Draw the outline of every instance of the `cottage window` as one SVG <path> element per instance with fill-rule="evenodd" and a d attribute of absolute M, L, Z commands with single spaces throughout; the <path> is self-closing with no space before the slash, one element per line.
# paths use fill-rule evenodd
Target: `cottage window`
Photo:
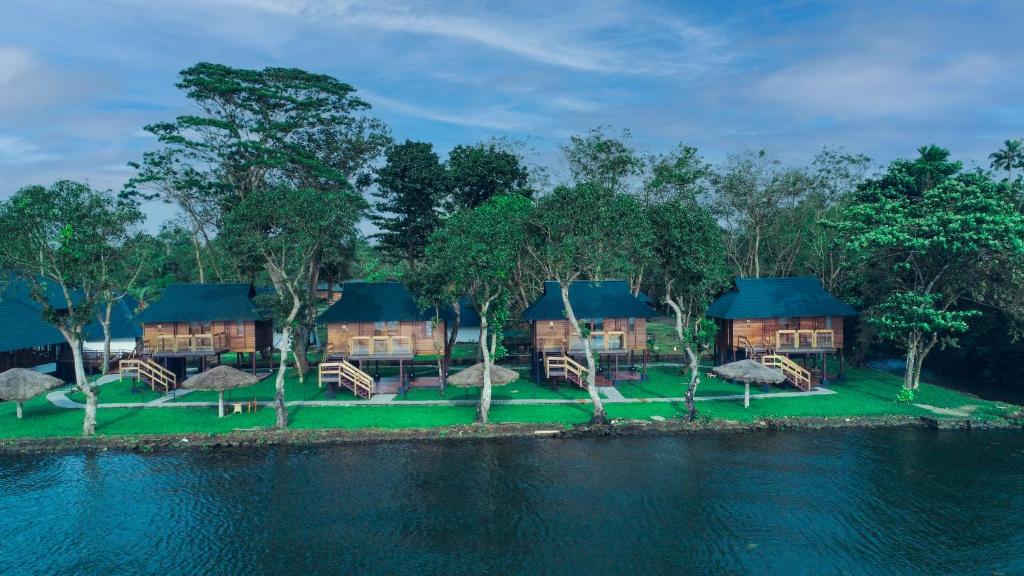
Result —
<path fill-rule="evenodd" d="M 778 321 L 779 327 L 783 329 L 787 328 L 789 325 L 789 320 L 791 320 L 787 317 L 781 317 Z"/>
<path fill-rule="evenodd" d="M 604 318 L 595 318 L 593 321 L 593 331 L 604 331 Z"/>
<path fill-rule="evenodd" d="M 374 322 L 374 335 L 385 335 L 386 326 L 385 322 Z"/>
<path fill-rule="evenodd" d="M 245 324 L 243 321 L 239 321 L 237 322 L 236 323 L 236 335 L 240 337 L 245 335 Z"/>
<path fill-rule="evenodd" d="M 428 338 L 433 336 L 433 324 L 431 321 L 427 321 L 426 323 L 425 321 L 425 334 Z"/>
<path fill-rule="evenodd" d="M 636 318 L 632 317 L 631 317 L 629 318 L 628 319 L 628 329 L 627 329 L 629 333 L 635 333 L 636 329 Z"/>
<path fill-rule="evenodd" d="M 202 332 L 202 324 L 197 322 L 193 322 L 189 324 L 190 334 L 198 334 Z"/>
<path fill-rule="evenodd" d="M 399 329 L 399 322 L 395 321 L 388 321 L 387 324 L 387 329 L 389 334 L 397 334 Z"/>
<path fill-rule="evenodd" d="M 830 315 L 825 318 L 825 328 L 828 329 L 832 329 L 833 325 L 833 319 Z"/>

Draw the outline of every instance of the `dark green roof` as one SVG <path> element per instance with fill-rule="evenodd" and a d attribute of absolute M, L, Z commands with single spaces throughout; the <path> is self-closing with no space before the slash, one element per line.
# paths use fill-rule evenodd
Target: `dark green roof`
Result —
<path fill-rule="evenodd" d="M 33 299 L 27 283 L 13 275 L 8 275 L 6 280 L 0 288 L 0 320 L 5 328 L 0 331 L 0 351 L 9 351 L 66 342 L 58 330 L 42 318 L 40 305 Z M 126 339 L 139 337 L 142 333 L 139 325 L 134 321 L 133 311 L 138 305 L 133 298 L 127 296 L 114 306 L 111 317 L 111 334 L 113 339 Z M 51 283 L 44 281 L 44 290 L 51 304 L 58 310 L 66 308 L 66 302 L 62 292 Z M 85 327 L 84 334 L 87 341 L 103 341 L 102 327 L 97 319 Z M 75 300 L 81 294 L 76 292 L 72 296 Z"/>
<path fill-rule="evenodd" d="M 171 322 L 253 321 L 263 319 L 252 299 L 256 293 L 251 284 L 223 284 L 175 284 L 167 287 L 161 299 L 137 315 L 137 321 L 145 324 Z"/>
<path fill-rule="evenodd" d="M 707 312 L 707 317 L 729 319 L 837 316 L 856 316 L 858 312 L 824 290 L 818 278 L 812 276 L 802 277 L 772 278 L 736 278 L 735 289 L 723 295 L 710 306 Z"/>
<path fill-rule="evenodd" d="M 650 307 L 645 304 L 641 298 L 632 294 L 628 282 L 624 280 L 602 280 L 600 281 L 577 281 L 572 283 L 569 288 L 570 303 L 577 318 L 615 318 L 650 317 L 655 314 Z M 566 315 L 561 297 L 559 283 L 555 281 L 546 281 L 544 287 L 544 294 L 523 312 L 523 318 L 530 321 L 566 319 Z"/>
<path fill-rule="evenodd" d="M 408 321 L 425 321 L 434 318 L 434 308 L 421 310 L 415 299 L 403 284 L 395 282 L 351 282 L 345 284 L 342 298 L 318 316 L 318 323 L 334 323 L 349 322 L 354 323 Z M 448 307 L 441 311 L 441 319 L 450 319 L 452 312 Z"/>
<path fill-rule="evenodd" d="M 58 330 L 42 318 L 39 308 L 18 300 L 11 300 L 0 301 L 0 320 L 4 328 L 0 331 L 0 352 L 4 352 L 41 346 L 63 343 L 65 340 Z"/>

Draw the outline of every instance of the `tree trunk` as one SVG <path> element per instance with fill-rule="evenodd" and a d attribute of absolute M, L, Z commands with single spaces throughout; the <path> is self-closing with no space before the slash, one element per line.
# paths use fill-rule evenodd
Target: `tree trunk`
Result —
<path fill-rule="evenodd" d="M 111 344 L 112 336 L 110 328 L 113 304 L 111 301 L 106 304 L 104 316 L 100 319 L 104 337 L 104 344 L 102 360 L 103 363 L 101 372 L 105 375 L 109 373 L 109 367 L 111 356 Z"/>
<path fill-rule="evenodd" d="M 199 277 L 199 283 L 201 284 L 205 283 L 205 276 L 203 264 L 202 262 L 200 245 L 197 234 L 194 230 L 192 236 L 194 248 L 194 253 L 197 265 L 197 269 Z"/>
<path fill-rule="evenodd" d="M 222 418 L 224 417 L 224 393 L 222 389 L 218 394 L 218 399 L 219 417 Z"/>
<path fill-rule="evenodd" d="M 906 356 L 906 360 L 904 380 L 904 388 L 910 390 L 914 390 L 914 371 L 917 364 L 916 360 L 920 336 L 913 332 L 908 338 Z"/>
<path fill-rule="evenodd" d="M 570 303 L 568 292 L 568 283 L 562 282 L 560 288 L 564 307 L 569 323 L 573 330 L 582 341 L 588 369 L 587 376 L 587 391 L 594 407 L 594 413 L 591 420 L 591 424 L 608 424 L 609 420 L 597 390 L 596 381 L 596 363 L 590 345 L 589 338 L 584 337 Z"/>
<path fill-rule="evenodd" d="M 70 338 L 69 342 L 73 356 L 76 384 L 80 391 L 82 391 L 86 397 L 86 405 L 82 430 L 83 436 L 90 436 L 95 434 L 97 415 L 97 408 L 98 400 L 96 390 L 88 381 L 85 372 L 81 346 L 81 341 L 76 338 Z"/>
<path fill-rule="evenodd" d="M 19 420 L 23 418 L 23 401 L 19 400 L 17 401 L 16 402 L 16 416 Z"/>
<path fill-rule="evenodd" d="M 282 337 L 280 347 L 281 357 L 276 378 L 275 389 L 275 405 L 276 427 L 283 430 L 288 424 L 288 416 L 287 409 L 284 402 L 285 380 L 285 376 L 287 367 L 286 360 L 291 344 L 290 340 L 292 328 L 289 321 L 282 329 Z M 294 320 L 295 308 L 290 316 Z"/>
<path fill-rule="evenodd" d="M 918 390 L 920 383 L 920 379 L 924 360 L 936 344 L 938 340 L 938 335 L 933 333 L 928 343 L 920 349 L 916 357 L 916 361 L 914 369 L 913 390 Z"/>
<path fill-rule="evenodd" d="M 293 355 L 300 384 L 304 382 L 304 376 L 310 372 L 310 366 L 308 356 L 309 329 L 305 326 L 297 326 L 294 331 L 295 332 L 293 345 L 294 353 Z"/>
<path fill-rule="evenodd" d="M 699 363 L 697 354 L 694 351 L 690 341 L 685 335 L 683 320 L 683 313 L 681 308 L 676 302 L 671 299 L 670 292 L 668 292 L 665 298 L 665 302 L 672 310 L 676 320 L 675 325 L 678 339 L 684 344 L 684 349 L 687 355 L 690 373 L 690 378 L 685 395 L 685 403 L 688 413 L 687 419 L 692 422 L 696 419 L 698 412 L 695 406 L 694 398 L 700 380 L 699 375 Z"/>
<path fill-rule="evenodd" d="M 477 416 L 477 423 L 484 424 L 488 423 L 488 417 L 492 396 L 492 386 L 490 370 L 491 360 L 491 353 L 487 344 L 487 333 L 488 327 L 486 317 L 486 307 L 481 312 L 480 343 L 480 347 L 483 358 L 484 371 L 483 372 L 483 382 Z"/>
<path fill-rule="evenodd" d="M 455 299 L 452 303 L 452 305 L 455 316 L 452 322 L 451 331 L 447 334 L 443 334 L 444 342 L 442 373 L 442 385 L 446 382 L 450 366 L 453 349 L 457 341 L 458 333 L 461 326 L 461 303 L 459 299 Z"/>

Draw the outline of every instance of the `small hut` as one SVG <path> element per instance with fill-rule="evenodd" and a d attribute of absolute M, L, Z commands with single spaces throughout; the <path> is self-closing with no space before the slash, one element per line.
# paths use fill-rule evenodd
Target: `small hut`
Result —
<path fill-rule="evenodd" d="M 750 384 L 780 384 L 787 379 L 781 369 L 768 367 L 754 360 L 745 359 L 712 368 L 712 372 L 716 375 L 730 381 L 741 382 L 745 385 L 744 402 L 744 407 L 749 407 Z"/>
<path fill-rule="evenodd" d="M 21 368 L 13 368 L 0 374 L 0 399 L 16 402 L 16 414 L 18 419 L 23 418 L 23 402 L 31 399 L 52 389 L 62 386 L 63 382 L 57 378 L 32 370 Z"/>
<path fill-rule="evenodd" d="M 484 367 L 483 363 L 478 363 L 453 375 L 448 378 L 448 383 L 455 386 L 464 387 L 476 387 L 483 386 Z M 506 385 L 519 379 L 519 373 L 513 370 L 492 364 L 490 371 L 492 386 L 499 386 Z"/>
<path fill-rule="evenodd" d="M 193 376 L 184 382 L 184 387 L 195 390 L 217 391 L 219 403 L 219 417 L 224 417 L 224 391 L 237 388 L 247 387 L 259 382 L 260 378 L 254 375 L 226 365 L 219 365 L 209 370 Z"/>

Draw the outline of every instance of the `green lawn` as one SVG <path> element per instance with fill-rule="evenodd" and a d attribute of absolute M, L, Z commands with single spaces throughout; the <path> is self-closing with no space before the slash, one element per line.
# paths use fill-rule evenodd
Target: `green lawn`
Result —
<path fill-rule="evenodd" d="M 507 385 L 493 387 L 492 398 L 496 400 L 528 399 L 583 399 L 588 398 L 587 391 L 562 383 L 555 391 L 547 382 L 537 386 L 530 377 L 528 369 L 518 369 L 520 379 Z M 480 387 L 461 388 L 454 386 L 447 386 L 443 397 L 438 389 L 428 388 L 411 388 L 400 400 L 437 400 L 441 399 L 456 400 L 478 400 L 481 391 Z"/>
<path fill-rule="evenodd" d="M 145 384 L 135 384 L 133 379 L 127 378 L 122 380 L 105 383 L 99 386 L 98 402 L 102 404 L 117 403 L 145 403 L 160 398 L 163 394 L 153 390 Z M 85 403 L 85 395 L 80 392 L 70 392 L 66 394 L 68 398 L 76 402 Z M 133 393 L 133 383 L 136 387 Z"/>
<path fill-rule="evenodd" d="M 929 410 L 893 401 L 901 383 L 898 377 L 868 369 L 850 369 L 847 379 L 829 384 L 838 394 L 777 399 L 752 399 L 750 408 L 744 410 L 741 401 L 704 401 L 697 404 L 703 418 L 748 422 L 763 417 L 862 417 L 935 415 Z M 262 408 L 256 413 L 218 418 L 216 407 L 204 408 L 107 408 L 98 411 L 98 433 L 105 435 L 127 435 L 161 433 L 222 433 L 243 429 L 272 426 L 274 418 L 273 408 Z M 450 406 L 383 405 L 348 407 L 291 407 L 291 426 L 295 428 L 426 428 L 472 423 L 476 406 Z M 54 407 L 42 396 L 25 403 L 25 419 L 16 420 L 14 402 L 0 402 L 0 438 L 58 436 L 74 436 L 80 433 L 83 412 Z M 490 415 L 493 422 L 545 423 L 561 427 L 587 421 L 592 408 L 586 403 L 558 405 L 495 405 Z M 1013 409 L 1004 404 L 982 400 L 924 382 L 915 402 L 942 408 L 963 410 L 978 419 L 995 419 Z M 684 380 L 675 367 L 652 367 L 649 382 L 621 385 L 624 394 L 646 389 L 651 396 L 680 396 Z M 607 404 L 608 413 L 612 418 L 649 419 L 653 416 L 680 417 L 685 411 L 680 402 L 645 402 L 632 404 Z M 585 398 L 585 392 L 564 386 L 557 392 L 534 385 L 526 379 L 495 389 L 495 399 L 518 398 Z M 286 386 L 288 400 L 323 398 L 326 394 L 316 387 L 315 375 L 302 386 L 290 372 Z M 269 378 L 250 388 L 230 392 L 236 400 L 258 399 L 269 400 L 273 397 L 273 378 Z M 701 395 L 739 393 L 741 387 L 716 379 L 708 379 L 698 388 Z M 105 384 L 99 398 L 105 403 L 130 394 L 128 381 Z M 477 399 L 478 389 L 448 388 L 447 398 Z M 216 392 L 195 392 L 182 399 L 193 401 L 216 401 Z M 413 389 L 408 398 L 437 398 L 437 390 Z"/>
<path fill-rule="evenodd" d="M 653 352 L 658 353 L 683 353 L 683 346 L 678 338 L 675 331 L 674 319 L 669 317 L 657 317 L 649 320 L 647 324 L 647 330 L 648 336 L 654 336 Z"/>

